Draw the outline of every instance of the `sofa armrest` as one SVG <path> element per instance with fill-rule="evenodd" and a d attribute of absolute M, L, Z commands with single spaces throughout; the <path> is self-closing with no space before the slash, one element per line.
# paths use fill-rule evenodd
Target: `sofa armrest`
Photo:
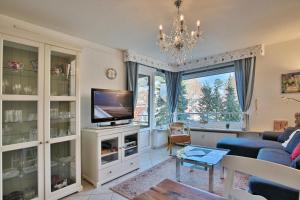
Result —
<path fill-rule="evenodd" d="M 278 137 L 278 135 L 281 133 L 279 132 L 265 131 L 267 132 L 263 132 L 263 134 L 262 138 L 265 140 L 277 141 Z"/>

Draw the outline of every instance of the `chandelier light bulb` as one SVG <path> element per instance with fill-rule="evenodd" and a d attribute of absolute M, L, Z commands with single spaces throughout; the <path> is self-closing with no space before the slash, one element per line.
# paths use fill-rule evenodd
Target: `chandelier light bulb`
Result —
<path fill-rule="evenodd" d="M 180 15 L 180 21 L 183 21 L 184 20 L 184 16 L 182 15 Z"/>
<path fill-rule="evenodd" d="M 163 26 L 161 25 L 159 25 L 159 30 L 162 31 L 163 30 Z"/>
<path fill-rule="evenodd" d="M 193 30 L 191 33 L 191 36 L 194 36 L 195 32 Z"/>
<path fill-rule="evenodd" d="M 200 20 L 197 20 L 197 27 L 200 27 Z"/>
<path fill-rule="evenodd" d="M 179 40 L 179 37 L 177 36 L 175 36 L 175 42 L 176 44 Z"/>

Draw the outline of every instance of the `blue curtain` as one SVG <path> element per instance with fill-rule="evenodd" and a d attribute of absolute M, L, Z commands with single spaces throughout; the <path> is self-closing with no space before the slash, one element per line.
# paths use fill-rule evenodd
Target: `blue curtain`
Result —
<path fill-rule="evenodd" d="M 138 90 L 138 82 L 139 68 L 139 64 L 134 62 L 129 61 L 127 62 L 126 62 L 127 80 L 127 90 L 132 91 L 133 91 L 134 108 L 136 106 Z"/>
<path fill-rule="evenodd" d="M 170 121 L 173 122 L 175 117 L 175 113 L 178 103 L 179 95 L 181 91 L 182 72 L 175 72 L 165 71 L 166 80 L 167 92 L 168 109 L 170 114 Z"/>
<path fill-rule="evenodd" d="M 252 98 L 254 84 L 255 74 L 255 68 L 256 58 L 254 57 L 250 57 L 252 58 L 247 58 L 235 61 L 234 63 L 235 69 L 235 73 L 237 92 L 239 102 L 241 109 L 243 113 L 243 120 L 244 124 L 243 129 L 247 130 L 249 127 L 249 116 L 247 112 L 250 106 Z"/>

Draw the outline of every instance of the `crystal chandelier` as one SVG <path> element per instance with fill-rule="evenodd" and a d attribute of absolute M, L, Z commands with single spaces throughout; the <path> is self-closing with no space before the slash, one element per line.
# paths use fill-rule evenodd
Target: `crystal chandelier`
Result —
<path fill-rule="evenodd" d="M 174 4 L 177 8 L 177 16 L 175 16 L 173 23 L 173 31 L 172 29 L 169 35 L 168 35 L 163 32 L 163 27 L 161 24 L 159 27 L 159 37 L 158 44 L 162 52 L 167 54 L 174 59 L 177 64 L 179 65 L 184 63 L 187 57 L 187 56 L 196 45 L 201 36 L 200 27 L 200 20 L 197 21 L 197 29 L 198 30 L 189 32 L 187 27 L 185 23 L 184 22 L 184 17 L 180 12 L 180 7 L 182 3 L 182 0 L 176 0 Z"/>

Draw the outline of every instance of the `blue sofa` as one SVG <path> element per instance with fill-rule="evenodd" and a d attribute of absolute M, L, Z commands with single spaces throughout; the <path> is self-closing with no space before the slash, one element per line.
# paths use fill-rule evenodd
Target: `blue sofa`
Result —
<path fill-rule="evenodd" d="M 217 148 L 224 148 L 230 150 L 230 155 L 234 155 L 255 158 L 272 162 L 295 168 L 300 170 L 300 155 L 293 161 L 289 158 L 294 146 L 287 148 L 283 148 L 282 143 L 288 139 L 290 134 L 294 132 L 295 128 L 287 128 L 284 133 L 280 134 L 272 132 L 263 132 L 263 140 L 259 139 L 233 138 L 224 138 L 220 140 L 217 144 Z M 269 200 L 298 200 L 299 196 L 299 191 L 295 190 L 279 184 L 262 179 L 258 177 L 253 176 L 249 178 L 249 192 L 253 194 L 260 195 L 264 197 Z"/>

